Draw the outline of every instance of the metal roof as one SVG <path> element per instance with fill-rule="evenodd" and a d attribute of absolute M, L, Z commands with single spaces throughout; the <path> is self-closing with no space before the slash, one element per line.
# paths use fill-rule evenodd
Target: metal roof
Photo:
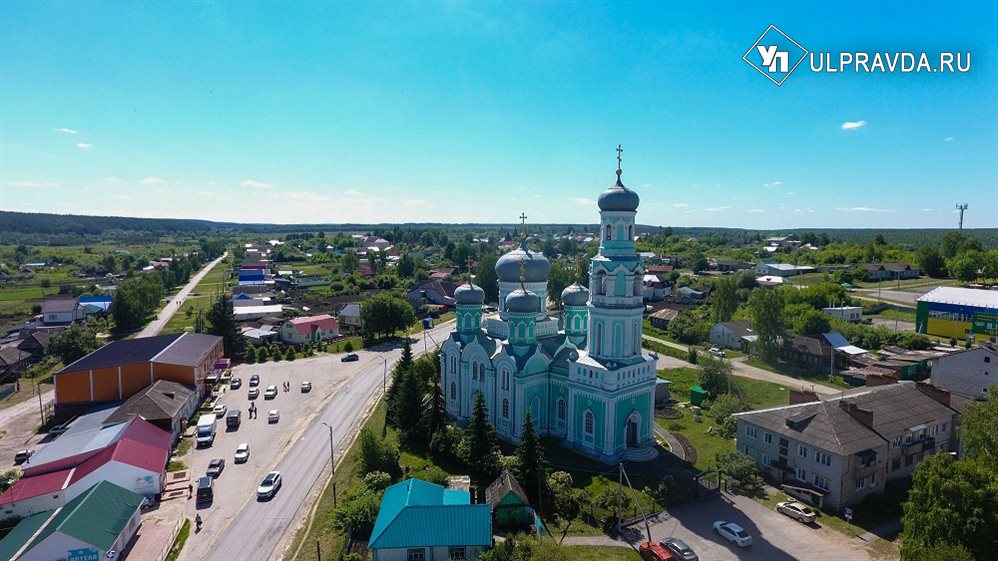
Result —
<path fill-rule="evenodd" d="M 140 495 L 109 482 L 101 481 L 56 511 L 56 515 L 47 522 L 28 547 L 28 549 L 39 544 L 56 531 L 75 538 L 104 551 L 110 549 L 139 507 L 143 499 Z"/>
<path fill-rule="evenodd" d="M 987 308 L 998 311 L 998 291 L 990 290 L 972 289 L 956 287 L 939 287 L 918 298 L 918 302 L 940 303 L 985 308 Z"/>
<path fill-rule="evenodd" d="M 150 360 L 156 363 L 189 366 L 197 366 L 214 347 L 221 342 L 222 338 L 218 336 L 196 333 L 185 333 L 178 339 Z"/>
<path fill-rule="evenodd" d="M 180 337 L 180 334 L 175 334 L 114 341 L 81 358 L 62 369 L 56 376 L 64 373 L 81 371 L 147 362 L 161 352 Z"/>
<path fill-rule="evenodd" d="M 385 490 L 381 506 L 369 543 L 370 549 L 464 545 L 492 545 L 491 509 L 485 504 L 470 504 L 469 492 L 450 490 L 438 485 L 415 479 L 410 479 L 391 486 Z"/>

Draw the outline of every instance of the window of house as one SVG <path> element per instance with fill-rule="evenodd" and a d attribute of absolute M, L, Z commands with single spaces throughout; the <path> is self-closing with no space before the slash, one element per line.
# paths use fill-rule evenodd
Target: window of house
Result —
<path fill-rule="evenodd" d="M 831 466 L 831 456 L 820 451 L 816 451 L 815 456 L 815 461 L 820 464 L 826 466 Z"/>
<path fill-rule="evenodd" d="M 764 433 L 764 442 L 767 444 L 772 444 L 772 433 Z"/>
<path fill-rule="evenodd" d="M 804 482 L 808 481 L 807 480 L 807 471 L 801 468 L 796 468 L 796 476 L 797 480 Z"/>
<path fill-rule="evenodd" d="M 807 458 L 808 456 L 808 448 L 804 446 L 799 444 L 798 447 L 798 453 L 801 458 Z"/>
<path fill-rule="evenodd" d="M 761 457 L 761 460 L 764 465 L 768 467 L 771 463 L 771 458 L 769 454 L 768 454 L 763 453 Z"/>
<path fill-rule="evenodd" d="M 757 431 L 756 427 L 747 424 L 746 429 L 746 435 L 751 438 L 756 439 L 757 437 Z"/>
<path fill-rule="evenodd" d="M 504 390 L 508 390 L 509 388 L 509 373 L 507 372 L 503 372 L 502 381 L 502 389 Z"/>
<path fill-rule="evenodd" d="M 509 418 L 509 401 L 508 399 L 504 399 L 502 405 L 502 414 L 503 418 Z"/>
<path fill-rule="evenodd" d="M 901 467 L 901 458 L 895 458 L 891 463 L 891 472 L 896 471 L 900 469 Z"/>
<path fill-rule="evenodd" d="M 985 356 L 984 358 L 984 362 L 986 363 L 990 363 L 990 356 Z"/>
<path fill-rule="evenodd" d="M 451 381 L 450 388 L 450 397 L 452 400 L 456 399 L 456 383 L 452 382 Z"/>
<path fill-rule="evenodd" d="M 413 548 L 411 549 L 407 549 L 407 561 L 425 561 L 425 548 Z"/>
<path fill-rule="evenodd" d="M 566 403 L 564 399 L 559 399 L 557 403 L 557 418 L 560 420 L 564 420 L 566 417 Z"/>
<path fill-rule="evenodd" d="M 628 229 L 628 240 L 632 241 L 634 240 L 634 236 L 633 232 L 634 230 L 634 226 L 629 224 Z"/>
<path fill-rule="evenodd" d="M 827 478 L 817 474 L 814 474 L 814 484 L 816 487 L 825 491 L 829 491 L 830 487 L 830 480 Z"/>
<path fill-rule="evenodd" d="M 450 547 L 448 557 L 450 561 L 464 561 L 466 558 L 466 547 Z"/>
<path fill-rule="evenodd" d="M 594 414 L 590 411 L 586 411 L 584 418 L 584 432 L 590 435 L 594 433 Z"/>

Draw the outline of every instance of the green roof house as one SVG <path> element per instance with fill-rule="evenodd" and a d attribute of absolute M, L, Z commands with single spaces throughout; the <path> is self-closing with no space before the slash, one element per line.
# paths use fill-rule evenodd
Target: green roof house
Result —
<path fill-rule="evenodd" d="M 486 504 L 471 504 L 469 492 L 446 489 L 441 486 L 415 479 L 410 479 L 391 486 L 385 490 L 381 506 L 369 542 L 373 561 L 439 561 L 475 559 L 492 544 L 492 529 L 490 507 Z"/>
<path fill-rule="evenodd" d="M 486 500 L 492 511 L 493 519 L 498 527 L 508 528 L 528 526 L 534 523 L 535 519 L 534 511 L 530 506 L 526 495 L 517 481 L 508 471 L 504 470 L 501 475 L 486 489 Z"/>
<path fill-rule="evenodd" d="M 21 520 L 13 530 L 0 541 L 0 558 L 15 561 L 102 561 L 114 556 L 107 553 L 123 551 L 137 531 L 140 523 L 140 506 L 143 499 L 140 495 L 107 481 L 101 481 L 62 507 L 51 511 L 42 512 Z"/>

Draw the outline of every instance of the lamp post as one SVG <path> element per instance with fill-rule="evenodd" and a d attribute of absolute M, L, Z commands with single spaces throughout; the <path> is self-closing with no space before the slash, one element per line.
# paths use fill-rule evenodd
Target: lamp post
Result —
<path fill-rule="evenodd" d="M 383 396 L 386 392 L 387 369 L 387 358 L 385 357 L 380 357 L 382 358 L 384 363 L 383 380 Z"/>
<path fill-rule="evenodd" d="M 335 450 L 333 442 L 333 427 L 324 421 L 321 423 L 326 426 L 329 430 L 330 449 L 332 480 L 333 496 L 334 508 L 336 508 L 337 504 L 336 479 L 335 464 Z"/>

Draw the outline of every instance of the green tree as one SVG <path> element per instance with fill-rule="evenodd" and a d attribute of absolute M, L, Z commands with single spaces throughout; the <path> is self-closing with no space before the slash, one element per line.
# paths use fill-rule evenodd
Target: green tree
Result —
<path fill-rule="evenodd" d="M 756 463 L 752 458 L 741 452 L 736 450 L 729 450 L 717 453 L 715 457 L 718 469 L 740 482 L 752 482 L 758 475 L 759 471 Z"/>
<path fill-rule="evenodd" d="M 146 317 L 154 311 L 164 296 L 164 291 L 161 276 L 152 274 L 141 274 L 124 280 L 117 285 L 110 309 L 110 315 L 114 320 L 116 328 L 120 330 L 133 330 L 142 326 Z"/>
<path fill-rule="evenodd" d="M 361 473 L 384 472 L 396 477 L 402 473 L 399 463 L 399 451 L 386 440 L 382 439 L 368 428 L 363 428 L 358 438 L 360 445 L 360 464 L 359 468 Z"/>
<path fill-rule="evenodd" d="M 698 358 L 699 373 L 698 374 L 698 385 L 702 388 L 708 391 L 711 399 L 715 399 L 724 394 L 729 393 L 734 386 L 734 382 L 732 379 L 732 368 L 729 361 L 708 355 L 704 355 Z"/>
<path fill-rule="evenodd" d="M 409 253 L 405 253 L 400 258 L 398 262 L 397 269 L 398 275 L 404 278 L 411 278 L 414 276 L 416 269 L 415 261 Z"/>
<path fill-rule="evenodd" d="M 993 466 L 976 459 L 956 460 L 950 454 L 940 453 L 931 455 L 918 464 L 913 477 L 912 487 L 904 504 L 902 521 L 904 530 L 901 553 L 903 559 L 913 558 L 917 553 L 940 542 L 954 546 L 963 546 L 979 561 L 998 559 L 998 473 Z"/>
<path fill-rule="evenodd" d="M 59 357 L 63 364 L 68 365 L 95 350 L 99 345 L 95 332 L 91 327 L 74 324 L 55 336 L 51 338 L 48 352 L 53 355 Z"/>
<path fill-rule="evenodd" d="M 980 275 L 980 269 L 986 262 L 985 254 L 979 251 L 972 250 L 959 253 L 958 255 L 946 261 L 946 267 L 951 277 L 955 278 L 965 283 L 970 283 L 977 279 Z"/>
<path fill-rule="evenodd" d="M 224 352 L 227 356 L 234 356 L 241 353 L 245 346 L 245 339 L 240 332 L 236 323 L 234 315 L 234 310 L 231 300 L 227 297 L 220 295 L 207 314 L 208 325 L 208 333 L 222 337 Z"/>
<path fill-rule="evenodd" d="M 554 261 L 551 266 L 548 282 L 548 297 L 553 300 L 556 306 L 560 307 L 561 303 L 561 292 L 575 281 L 575 273 L 565 261 Z"/>
<path fill-rule="evenodd" d="M 539 505 L 541 498 L 540 484 L 546 481 L 546 464 L 542 447 L 532 421 L 531 414 L 528 410 L 523 423 L 521 441 L 516 450 L 519 468 L 518 479 L 523 485 L 528 496 L 533 504 Z"/>
<path fill-rule="evenodd" d="M 485 293 L 485 301 L 494 304 L 498 302 L 498 278 L 495 269 L 498 257 L 494 252 L 485 253 L 480 259 L 475 277 L 475 283 L 483 289 Z"/>
<path fill-rule="evenodd" d="M 917 252 L 916 259 L 919 265 L 921 273 L 933 278 L 942 278 L 946 276 L 946 268 L 945 261 L 935 246 L 926 244 L 922 246 Z"/>
<path fill-rule="evenodd" d="M 962 545 L 952 545 L 941 542 L 937 542 L 933 544 L 925 547 L 913 545 L 904 548 L 902 552 L 901 561 L 976 561 L 973 555 Z"/>
<path fill-rule="evenodd" d="M 361 302 L 361 311 L 362 333 L 367 340 L 375 340 L 381 337 L 386 338 L 400 330 L 408 330 L 416 321 L 415 311 L 407 301 L 387 292 L 381 292 Z"/>
<path fill-rule="evenodd" d="M 487 486 L 499 475 L 501 454 L 496 436 L 493 428 L 487 417 L 487 409 L 484 398 L 481 392 L 477 392 L 471 418 L 468 426 L 458 448 L 458 457 L 468 466 L 471 477 L 478 486 Z"/>
<path fill-rule="evenodd" d="M 564 520 L 569 522 L 577 518 L 580 512 L 580 504 L 578 495 L 574 488 L 574 482 L 570 473 L 563 471 L 551 472 L 547 479 L 547 487 L 551 492 L 553 510 L 555 515 Z"/>
<path fill-rule="evenodd" d="M 392 408 L 392 416 L 394 424 L 398 429 L 402 445 L 412 447 L 419 443 L 420 429 L 420 422 L 423 411 L 423 401 L 426 386 L 422 383 L 413 368 L 400 373 L 399 388 L 395 394 L 393 402 L 388 405 Z"/>
<path fill-rule="evenodd" d="M 735 279 L 728 277 L 723 277 L 714 283 L 714 289 L 711 294 L 711 298 L 713 303 L 712 312 L 712 318 L 715 323 L 730 321 L 734 313 L 738 306 L 739 301 Z"/>
<path fill-rule="evenodd" d="M 346 251 L 341 258 L 341 265 L 344 272 L 350 275 L 358 270 L 360 262 L 359 258 L 354 251 Z"/>
<path fill-rule="evenodd" d="M 735 419 L 732 415 L 743 411 L 745 407 L 741 399 L 731 393 L 718 395 L 712 402 L 710 408 L 710 413 L 714 417 L 720 428 L 722 437 L 727 438 L 734 437 L 736 428 Z"/>
<path fill-rule="evenodd" d="M 255 345 L 249 344 L 247 347 L 246 352 L 244 356 L 244 362 L 251 364 L 257 362 L 257 354 Z"/>
<path fill-rule="evenodd" d="M 770 362 L 775 361 L 778 354 L 779 348 L 786 336 L 786 329 L 783 316 L 784 302 L 782 291 L 778 289 L 774 290 L 759 288 L 752 291 L 749 300 L 749 309 L 752 320 L 753 327 L 758 337 L 755 346 L 763 360 Z"/>
<path fill-rule="evenodd" d="M 442 390 L 439 384 L 434 381 L 431 385 L 430 392 L 424 397 L 422 405 L 422 413 L 419 423 L 420 435 L 423 440 L 423 445 L 427 446 L 431 444 L 432 440 L 437 433 L 446 429 L 448 416 L 447 418 L 446 404 Z"/>
<path fill-rule="evenodd" d="M 17 469 L 10 469 L 0 474 L 0 493 L 4 493 L 17 482 L 21 475 L 21 470 Z"/>
<path fill-rule="evenodd" d="M 808 309 L 800 313 L 792 316 L 793 331 L 800 335 L 804 335 L 826 333 L 831 330 L 830 319 L 829 315 L 814 309 Z"/>
<path fill-rule="evenodd" d="M 961 425 L 959 429 L 968 457 L 977 458 L 986 464 L 993 466 L 998 465 L 998 431 L 994 428 L 998 426 L 998 397 L 993 392 L 983 401 L 971 401 L 965 407 L 961 416 Z"/>

